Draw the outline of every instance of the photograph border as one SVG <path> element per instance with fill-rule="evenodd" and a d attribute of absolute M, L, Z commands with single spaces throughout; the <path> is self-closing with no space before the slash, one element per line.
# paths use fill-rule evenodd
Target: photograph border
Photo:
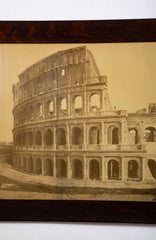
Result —
<path fill-rule="evenodd" d="M 43 43 L 105 43 L 132 42 L 156 42 L 156 19 L 139 19 L 137 20 L 106 20 L 74 21 L 0 21 L 0 44 L 15 43 L 15 44 L 28 43 L 32 43 L 36 44 Z M 145 202 L 123 201 L 114 201 L 62 200 L 0 200 L 0 221 L 57 221 L 90 222 L 102 222 L 125 223 L 145 223 L 156 224 L 156 202 Z"/>

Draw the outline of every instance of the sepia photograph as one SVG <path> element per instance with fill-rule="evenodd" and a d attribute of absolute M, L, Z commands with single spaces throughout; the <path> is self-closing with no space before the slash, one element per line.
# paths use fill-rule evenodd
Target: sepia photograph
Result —
<path fill-rule="evenodd" d="M 109 201 L 156 201 L 156 74 L 156 42 L 135 42 L 129 43 L 59 44 L 0 44 L 0 167 L 0 199 L 16 199 L 55 200 L 86 200 Z"/>

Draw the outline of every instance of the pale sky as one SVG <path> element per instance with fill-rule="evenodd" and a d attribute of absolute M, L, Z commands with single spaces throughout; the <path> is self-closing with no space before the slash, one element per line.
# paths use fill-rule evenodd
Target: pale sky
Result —
<path fill-rule="evenodd" d="M 107 75 L 108 81 L 108 86 L 109 94 L 112 106 L 116 106 L 117 110 L 126 110 L 129 112 L 135 112 L 139 109 L 144 108 L 148 108 L 148 104 L 156 101 L 156 43 L 110 43 L 108 44 L 0 44 L 0 133 L 0 141 L 12 141 L 12 131 L 13 125 L 12 108 L 13 110 L 12 84 L 18 82 L 18 76 L 25 68 L 45 57 L 59 51 L 74 47 L 86 45 L 88 49 L 92 52 L 98 67 L 101 75 Z"/>

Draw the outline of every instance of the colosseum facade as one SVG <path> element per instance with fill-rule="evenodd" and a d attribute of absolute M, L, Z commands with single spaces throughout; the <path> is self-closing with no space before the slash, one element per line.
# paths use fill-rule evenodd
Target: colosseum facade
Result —
<path fill-rule="evenodd" d="M 14 105 L 13 114 L 14 118 L 13 141 L 13 166 L 16 170 L 21 171 L 28 175 L 40 175 L 41 179 L 47 177 L 51 178 L 51 182 L 60 186 L 75 186 L 104 187 L 109 183 L 109 187 L 120 186 L 137 186 L 142 188 L 146 183 L 153 187 L 156 182 L 156 104 L 149 104 L 148 112 L 144 109 L 140 110 L 135 113 L 129 113 L 124 110 L 117 110 L 112 108 L 108 93 L 108 84 L 106 76 L 101 76 L 91 52 L 84 46 L 58 52 L 47 57 L 29 67 L 19 75 L 19 82 L 13 86 L 13 93 Z"/>

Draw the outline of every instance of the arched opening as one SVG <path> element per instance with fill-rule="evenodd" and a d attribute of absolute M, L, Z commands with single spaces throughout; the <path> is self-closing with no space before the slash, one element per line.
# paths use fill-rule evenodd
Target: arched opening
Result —
<path fill-rule="evenodd" d="M 22 162 L 22 166 L 21 167 L 24 172 L 26 172 L 26 158 L 24 157 Z"/>
<path fill-rule="evenodd" d="M 44 160 L 44 175 L 47 176 L 53 176 L 53 164 L 52 160 L 48 158 L 49 159 Z"/>
<path fill-rule="evenodd" d="M 83 177 L 82 163 L 79 159 L 75 159 L 73 163 L 73 178 L 78 179 L 82 179 Z"/>
<path fill-rule="evenodd" d="M 49 104 L 49 113 L 52 114 L 53 114 L 54 110 L 54 105 L 53 101 L 50 101 Z"/>
<path fill-rule="evenodd" d="M 53 143 L 53 135 L 51 130 L 49 128 L 45 133 L 45 145 L 52 145 Z"/>
<path fill-rule="evenodd" d="M 65 160 L 61 159 L 58 159 L 57 164 L 57 177 L 60 178 L 66 178 L 67 176 L 67 169 Z"/>
<path fill-rule="evenodd" d="M 60 104 L 62 104 L 60 106 L 62 111 L 66 111 L 67 109 L 67 102 L 66 98 L 64 98 L 62 99 Z"/>
<path fill-rule="evenodd" d="M 74 109 L 76 113 L 79 113 L 82 109 L 82 97 L 80 96 L 76 96 L 74 100 Z"/>
<path fill-rule="evenodd" d="M 36 133 L 36 145 L 41 146 L 42 144 L 42 138 L 41 131 L 38 130 Z"/>
<path fill-rule="evenodd" d="M 152 159 L 149 159 L 148 162 L 148 166 L 152 175 L 155 180 L 156 178 L 156 161 Z"/>
<path fill-rule="evenodd" d="M 74 127 L 72 130 L 72 144 L 75 145 L 81 145 L 82 143 L 82 136 L 81 129 L 78 127 Z"/>
<path fill-rule="evenodd" d="M 156 140 L 156 129 L 152 127 L 149 127 L 145 129 L 144 134 L 144 141 L 149 142 L 155 142 Z"/>
<path fill-rule="evenodd" d="M 21 136 L 22 146 L 26 146 L 26 134 L 24 132 Z"/>
<path fill-rule="evenodd" d="M 138 173 L 139 169 L 139 166 L 137 162 L 138 161 L 132 160 L 131 159 L 128 163 L 128 178 L 138 178 L 139 176 L 139 171 Z"/>
<path fill-rule="evenodd" d="M 29 120 L 32 120 L 33 118 L 33 106 L 30 106 L 29 109 Z"/>
<path fill-rule="evenodd" d="M 27 161 L 26 168 L 27 173 L 33 173 L 33 160 L 31 156 Z"/>
<path fill-rule="evenodd" d="M 99 129 L 96 127 L 91 127 L 89 131 L 89 144 L 99 144 Z"/>
<path fill-rule="evenodd" d="M 66 134 L 64 129 L 62 128 L 58 128 L 56 131 L 56 141 L 57 145 L 65 145 L 66 143 Z"/>
<path fill-rule="evenodd" d="M 111 126 L 108 130 L 108 144 L 119 144 L 119 129 L 117 127 Z"/>
<path fill-rule="evenodd" d="M 42 159 L 39 158 L 35 159 L 34 172 L 36 174 L 40 174 L 38 175 L 42 174 L 42 167 L 41 160 Z"/>
<path fill-rule="evenodd" d="M 38 103 L 36 107 L 36 116 L 38 117 L 42 116 L 43 112 L 42 105 L 41 103 Z"/>
<path fill-rule="evenodd" d="M 113 179 L 118 180 L 119 178 L 119 165 L 118 161 L 114 160 L 110 160 L 108 163 L 108 179 Z"/>
<path fill-rule="evenodd" d="M 94 112 L 98 111 L 99 108 L 100 110 L 100 98 L 99 94 L 92 94 L 90 98 L 90 110 Z"/>
<path fill-rule="evenodd" d="M 130 129 L 129 130 L 129 131 L 132 137 L 133 144 L 138 144 L 139 140 L 138 137 L 138 131 L 134 128 Z"/>
<path fill-rule="evenodd" d="M 28 133 L 28 146 L 32 146 L 33 144 L 33 135 L 31 131 Z"/>
<path fill-rule="evenodd" d="M 90 161 L 89 166 L 89 177 L 90 179 L 94 179 L 98 180 L 100 177 L 100 169 L 99 162 L 98 161 L 93 159 L 93 160 Z"/>

